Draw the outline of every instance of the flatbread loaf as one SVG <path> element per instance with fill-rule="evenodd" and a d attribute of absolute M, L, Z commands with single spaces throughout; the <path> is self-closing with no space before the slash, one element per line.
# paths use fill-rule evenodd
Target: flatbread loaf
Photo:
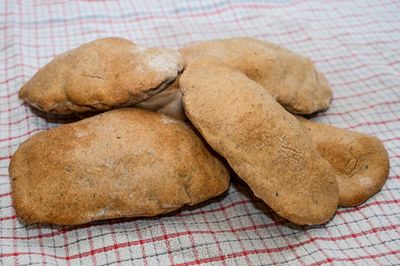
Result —
<path fill-rule="evenodd" d="M 142 101 L 161 91 L 174 81 L 183 67 L 183 59 L 179 52 L 170 49 L 160 48 L 146 48 L 122 38 L 103 38 L 84 44 L 79 47 L 58 56 L 41 69 L 27 82 L 23 85 L 18 96 L 29 104 L 42 111 L 57 114 L 67 114 L 103 111 L 124 106 L 129 106 Z"/>
<path fill-rule="evenodd" d="M 328 108 L 333 95 L 326 78 L 316 70 L 312 62 L 307 58 L 292 52 L 278 45 L 252 38 L 242 37 L 198 42 L 190 44 L 180 49 L 185 61 L 185 66 L 188 66 L 195 59 L 199 57 L 208 56 L 214 57 L 219 59 L 229 66 L 242 72 L 249 78 L 257 82 L 284 107 L 291 113 L 300 114 L 309 114 L 324 110 Z"/>
<path fill-rule="evenodd" d="M 316 145 L 318 151 L 323 158 L 326 159 L 337 172 L 337 180 L 339 188 L 339 206 L 357 206 L 364 202 L 382 188 L 389 174 L 389 164 L 388 153 L 380 140 L 376 137 L 332 126 L 318 123 L 299 117 L 297 117 L 304 128 L 306 133 Z"/>
<path fill-rule="evenodd" d="M 174 211 L 185 205 L 194 205 L 223 193 L 229 186 L 229 174 L 224 166 L 206 147 L 203 142 L 189 126 L 182 122 L 161 114 L 133 108 L 124 108 L 107 112 L 77 122 L 64 125 L 35 135 L 22 144 L 15 153 L 12 158 L 9 170 L 12 181 L 13 204 L 17 214 L 28 224 L 35 223 L 47 223 L 68 225 L 85 223 L 96 220 L 125 217 L 153 216 Z"/>
<path fill-rule="evenodd" d="M 232 68 L 217 59 L 208 57 L 201 57 L 189 64 L 179 81 L 183 96 L 183 105 L 188 118 L 214 150 L 224 157 L 232 168 L 250 187 L 256 196 L 260 198 L 281 216 L 297 224 L 320 224 L 329 220 L 335 213 L 338 202 L 338 186 L 335 178 L 334 171 L 327 161 L 322 158 L 296 118 L 284 110 L 264 88 L 239 71 Z"/>

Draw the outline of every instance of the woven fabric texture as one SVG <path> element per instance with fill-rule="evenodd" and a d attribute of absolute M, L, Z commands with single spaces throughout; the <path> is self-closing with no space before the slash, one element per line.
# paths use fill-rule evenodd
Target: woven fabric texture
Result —
<path fill-rule="evenodd" d="M 112 265 L 187 265 L 204 264 L 227 265 L 274 265 L 279 264 L 310 265 L 396 265 L 400 264 L 400 29 L 400 1 L 394 1 L 228 1 L 58 1 L 40 0 L 35 1 L 5 0 L 0 2 L 0 251 L 0 260 L 5 265 Z M 18 220 L 13 209 L 8 169 L 11 155 L 23 141 L 40 131 L 60 125 L 49 123 L 36 115 L 18 99 L 18 90 L 38 69 L 58 54 L 94 39 L 108 36 L 125 37 L 143 45 L 177 48 L 192 41 L 238 36 L 251 36 L 277 43 L 311 58 L 321 72 L 325 74 L 334 91 L 334 99 L 329 110 L 319 115 L 313 120 L 377 136 L 382 140 L 389 153 L 391 166 L 390 175 L 382 191 L 357 208 L 339 208 L 335 217 L 328 224 L 306 228 L 294 226 L 276 215 L 241 183 L 234 181 L 227 194 L 203 205 L 184 209 L 173 214 L 155 218 L 108 221 L 73 227 L 42 225 L 27 226 Z"/>

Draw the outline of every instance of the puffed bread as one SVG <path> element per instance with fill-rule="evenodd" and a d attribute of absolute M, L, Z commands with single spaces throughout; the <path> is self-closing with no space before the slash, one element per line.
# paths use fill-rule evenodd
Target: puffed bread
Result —
<path fill-rule="evenodd" d="M 29 104 L 40 110 L 48 113 L 63 114 L 81 113 L 103 111 L 124 106 L 129 106 L 142 101 L 161 91 L 174 81 L 183 67 L 183 59 L 179 52 L 170 49 L 160 48 L 146 48 L 123 38 L 103 38 L 82 45 L 58 56 L 42 68 L 27 82 L 23 85 L 19 93 L 19 97 Z"/>
<path fill-rule="evenodd" d="M 185 61 L 185 67 L 189 65 L 198 57 L 211 56 L 219 59 L 229 66 L 242 72 L 249 78 L 257 82 L 283 106 L 291 113 L 300 114 L 309 114 L 324 110 L 328 108 L 333 95 L 332 91 L 325 77 L 316 70 L 312 62 L 307 58 L 292 52 L 278 45 L 248 37 L 233 38 L 196 42 L 188 45 L 180 49 Z"/>
<path fill-rule="evenodd" d="M 318 151 L 323 158 L 326 159 L 337 172 L 336 176 L 339 188 L 339 206 L 357 206 L 364 202 L 382 188 L 389 174 L 389 164 L 388 153 L 380 140 L 376 137 L 332 126 L 318 123 L 296 116 L 304 128 L 305 132 L 311 139 L 316 146 Z"/>
<path fill-rule="evenodd" d="M 228 66 L 214 58 L 205 57 L 197 59 L 188 65 L 179 81 L 183 97 L 184 108 L 187 116 L 212 148 L 224 157 L 235 172 L 249 185 L 253 192 L 281 216 L 297 224 L 320 224 L 329 220 L 335 213 L 338 202 L 338 187 L 332 167 L 318 153 L 315 146 L 304 132 L 299 122 L 290 114 L 284 110 L 262 86 L 248 78 L 243 73 Z"/>
<path fill-rule="evenodd" d="M 12 157 L 9 170 L 12 181 L 13 204 L 17 214 L 28 224 L 35 223 L 48 223 L 69 225 L 86 223 L 95 220 L 126 217 L 153 216 L 174 211 L 185 205 L 194 205 L 223 193 L 229 186 L 229 174 L 224 166 L 205 146 L 202 141 L 190 127 L 182 122 L 161 114 L 133 108 L 125 108 L 111 111 L 76 122 L 68 124 L 36 134 L 21 145 Z"/>

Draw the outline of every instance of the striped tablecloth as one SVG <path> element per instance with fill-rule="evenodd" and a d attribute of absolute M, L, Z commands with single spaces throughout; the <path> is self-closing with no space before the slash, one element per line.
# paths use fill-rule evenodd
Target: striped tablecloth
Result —
<path fill-rule="evenodd" d="M 0 229 L 0 258 L 4 265 L 66 265 L 89 264 L 180 265 L 209 264 L 222 265 L 329 264 L 388 265 L 400 264 L 400 57 L 400 1 L 215 1 L 49 1 L 1 0 L 0 5 Z M 226 195 L 198 207 L 188 208 L 169 216 L 146 219 L 130 219 L 123 221 L 109 221 L 74 227 L 61 227 L 45 225 L 26 226 L 18 220 L 12 207 L 8 165 L 12 154 L 21 142 L 40 131 L 56 126 L 33 114 L 17 97 L 18 90 L 37 70 L 57 54 L 97 38 L 107 36 L 121 36 L 147 46 L 161 46 L 177 48 L 191 41 L 237 36 L 252 36 L 277 43 L 311 58 L 328 79 L 334 91 L 334 99 L 329 110 L 314 119 L 318 121 L 378 136 L 384 143 L 390 155 L 391 170 L 389 178 L 381 192 L 357 208 L 339 208 L 335 217 L 328 224 L 309 228 L 296 227 L 278 217 L 265 205 L 253 196 L 247 187 L 234 181 Z"/>

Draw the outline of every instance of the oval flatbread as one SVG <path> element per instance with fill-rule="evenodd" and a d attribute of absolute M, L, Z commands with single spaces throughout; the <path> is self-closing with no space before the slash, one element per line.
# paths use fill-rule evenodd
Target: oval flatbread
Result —
<path fill-rule="evenodd" d="M 128 106 L 142 101 L 161 91 L 174 81 L 183 67 L 183 60 L 179 52 L 170 49 L 160 48 L 146 48 L 122 38 L 105 38 L 90 42 L 56 57 L 41 69 L 27 82 L 23 85 L 19 93 L 19 97 L 36 108 L 48 113 L 61 114 L 81 113 L 97 111 L 103 111 L 123 106 Z"/>
<path fill-rule="evenodd" d="M 9 170 L 12 181 L 13 204 L 17 214 L 28 224 L 37 222 L 69 225 L 86 223 L 95 220 L 126 217 L 153 216 L 174 211 L 185 205 L 194 205 L 223 193 L 229 186 L 229 173 L 221 162 L 210 153 L 196 133 L 185 123 L 161 114 L 133 108 L 126 108 L 111 111 L 73 123 L 67 124 L 35 135 L 21 145 L 12 158 Z"/>
<path fill-rule="evenodd" d="M 307 137 L 298 121 L 281 107 L 259 84 L 253 81 L 240 72 L 226 65 L 217 59 L 204 57 L 196 60 L 190 64 L 180 78 L 180 87 L 182 91 L 184 108 L 188 118 L 214 150 L 226 158 L 232 168 L 250 187 L 256 196 L 260 198 L 281 216 L 297 224 L 320 224 L 329 220 L 335 213 L 338 201 L 338 187 L 333 170 L 327 161 L 321 158 L 311 140 Z"/>
<path fill-rule="evenodd" d="M 306 133 L 312 140 L 321 156 L 328 161 L 337 172 L 336 176 L 339 188 L 339 206 L 357 206 L 364 202 L 382 188 L 389 174 L 389 164 L 388 153 L 380 140 L 376 137 L 332 126 L 318 123 L 299 117 L 297 117 L 304 128 Z"/>
<path fill-rule="evenodd" d="M 248 77 L 258 83 L 284 107 L 291 113 L 300 114 L 309 114 L 324 110 L 328 108 L 333 95 L 326 78 L 316 70 L 312 62 L 307 58 L 292 52 L 280 46 L 270 43 L 252 38 L 235 38 L 205 41 L 198 42 L 190 44 L 180 49 L 185 61 L 185 66 L 189 65 L 195 58 L 207 56 L 215 57 L 231 67 L 240 71 Z"/>

